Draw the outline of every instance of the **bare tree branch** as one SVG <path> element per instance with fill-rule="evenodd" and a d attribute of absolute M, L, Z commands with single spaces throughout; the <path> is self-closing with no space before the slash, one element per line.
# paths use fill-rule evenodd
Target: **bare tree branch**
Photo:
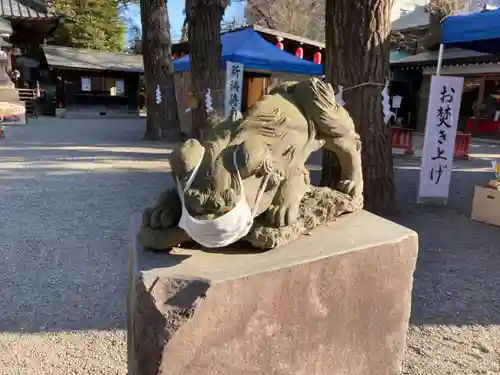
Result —
<path fill-rule="evenodd" d="M 426 11 L 431 14 L 438 15 L 442 18 L 443 17 L 453 14 L 457 12 L 469 10 L 478 10 L 485 9 L 489 2 L 486 0 L 432 0 L 427 3 L 426 7 Z"/>
<path fill-rule="evenodd" d="M 322 41 L 324 40 L 324 16 L 325 4 L 324 0 L 247 0 L 246 7 L 246 16 L 249 23 L 260 25 L 296 35 Z"/>
<path fill-rule="evenodd" d="M 448 16 L 463 11 L 468 11 L 485 9 L 488 2 L 484 0 L 430 0 L 426 6 L 426 10 L 429 14 L 429 25 L 427 34 L 422 41 L 422 45 L 425 49 L 434 50 L 438 48 L 440 42 L 441 28 L 441 21 Z"/>

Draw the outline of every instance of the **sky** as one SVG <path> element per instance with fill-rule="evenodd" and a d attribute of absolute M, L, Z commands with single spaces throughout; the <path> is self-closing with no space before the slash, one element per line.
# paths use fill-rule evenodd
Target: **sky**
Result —
<path fill-rule="evenodd" d="M 185 1 L 183 0 L 170 0 L 168 3 L 169 18 L 171 26 L 172 39 L 175 41 L 179 39 L 181 35 L 181 30 L 184 17 L 183 12 Z M 244 2 L 238 2 L 234 1 L 232 5 L 226 10 L 224 20 L 229 22 L 235 18 L 238 20 L 243 20 L 244 16 Z M 126 11 L 128 14 L 127 18 L 131 19 L 134 24 L 140 27 L 140 13 L 138 5 L 130 5 Z"/>

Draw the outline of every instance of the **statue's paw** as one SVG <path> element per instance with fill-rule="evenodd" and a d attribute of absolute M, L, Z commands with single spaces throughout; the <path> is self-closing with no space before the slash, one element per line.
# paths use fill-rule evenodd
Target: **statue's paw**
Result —
<path fill-rule="evenodd" d="M 354 181 L 350 180 L 343 180 L 339 182 L 337 186 L 337 189 L 343 193 L 351 195 L 353 194 L 356 186 L 356 184 Z"/>
<path fill-rule="evenodd" d="M 340 192 L 347 194 L 348 194 L 354 198 L 356 198 L 362 195 L 362 184 L 360 184 L 352 180 L 343 180 L 338 183 L 337 188 Z"/>
<path fill-rule="evenodd" d="M 148 227 L 152 229 L 159 229 L 170 228 L 176 224 L 175 220 L 175 216 L 173 212 L 172 212 L 166 208 L 149 208 L 144 211 L 142 219 L 143 225 L 144 227 Z"/>
<path fill-rule="evenodd" d="M 299 204 L 291 203 L 284 203 L 278 206 L 274 205 L 269 208 L 266 213 L 266 218 L 272 225 L 276 227 L 280 227 L 289 226 L 294 224 L 298 221 L 299 217 Z"/>

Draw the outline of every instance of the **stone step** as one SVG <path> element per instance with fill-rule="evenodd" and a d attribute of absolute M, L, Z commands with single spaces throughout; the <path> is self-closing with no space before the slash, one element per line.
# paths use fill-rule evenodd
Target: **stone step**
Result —
<path fill-rule="evenodd" d="M 112 118 L 130 118 L 139 117 L 137 112 L 118 111 L 105 111 L 107 110 L 99 111 L 83 111 L 67 110 L 65 117 L 68 118 L 101 118 L 105 117 Z"/>

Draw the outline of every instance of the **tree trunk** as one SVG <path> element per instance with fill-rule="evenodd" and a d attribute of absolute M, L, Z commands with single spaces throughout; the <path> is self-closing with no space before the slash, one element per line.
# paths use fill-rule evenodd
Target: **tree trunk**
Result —
<path fill-rule="evenodd" d="M 335 88 L 340 84 L 346 89 L 360 84 L 369 82 L 373 84 L 346 91 L 343 96 L 345 107 L 351 115 L 362 140 L 362 155 L 364 182 L 364 195 L 365 209 L 381 215 L 389 215 L 395 211 L 395 194 L 390 125 L 384 125 L 381 100 L 382 87 L 389 78 L 390 14 L 393 0 L 326 0 L 326 76 Z M 332 155 L 325 155 L 323 162 L 323 183 L 331 184 L 336 172 L 336 164 L 332 160 Z"/>
<path fill-rule="evenodd" d="M 170 26 L 166 0 L 140 0 L 142 31 L 142 50 L 146 88 L 147 108 L 147 126 L 144 138 L 150 140 L 161 140 L 176 141 L 180 140 L 180 127 L 172 66 L 171 43 Z M 160 95 L 156 92 L 159 87 Z"/>
<path fill-rule="evenodd" d="M 220 27 L 223 15 L 228 2 L 227 0 L 186 0 L 186 11 L 191 70 L 191 92 L 195 94 L 199 101 L 200 105 L 192 111 L 192 131 L 195 137 L 201 140 L 210 128 L 209 120 L 205 108 L 205 92 L 210 89 L 213 96 L 214 109 L 217 110 L 221 108 L 221 92 L 222 88 L 221 69 L 222 68 L 221 59 Z"/>

